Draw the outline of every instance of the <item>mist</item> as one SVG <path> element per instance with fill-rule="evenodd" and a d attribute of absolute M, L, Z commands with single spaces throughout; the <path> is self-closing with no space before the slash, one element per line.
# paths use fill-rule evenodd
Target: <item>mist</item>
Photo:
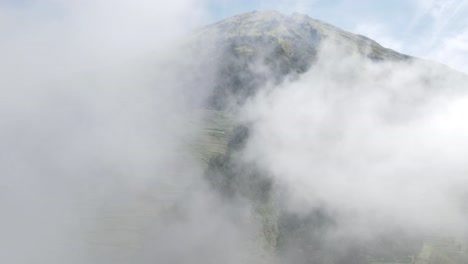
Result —
<path fill-rule="evenodd" d="M 289 60 L 275 61 L 267 57 L 277 51 L 275 43 L 263 48 L 252 60 L 240 58 L 236 49 L 225 52 L 214 36 L 194 44 L 199 28 L 211 20 L 206 0 L 178 0 L 162 3 L 151 1 L 47 1 L 0 2 L 0 72 L 0 210 L 0 262 L 5 263 L 253 263 L 354 263 L 349 254 L 377 241 L 374 246 L 384 252 L 381 240 L 408 240 L 408 250 L 419 250 L 420 245 L 410 243 L 428 236 L 448 236 L 463 239 L 467 236 L 467 186 L 468 125 L 464 120 L 468 112 L 467 77 L 439 64 L 417 59 L 398 61 L 376 61 L 359 52 L 323 39 L 318 49 L 300 59 L 300 73 L 283 67 Z M 222 79 L 235 70 L 249 69 L 245 76 Z M 236 95 L 230 89 L 243 82 L 251 85 Z M 226 96 L 211 106 L 213 94 Z M 304 246 L 312 245 L 313 250 L 305 253 Z"/>
<path fill-rule="evenodd" d="M 275 183 L 278 203 L 287 219 L 302 219 L 304 225 L 309 217 L 313 219 L 297 236 L 309 236 L 318 241 L 318 249 L 324 249 L 339 255 L 348 250 L 359 252 L 355 245 L 370 244 L 390 253 L 392 244 L 380 244 L 384 239 L 402 242 L 415 237 L 448 236 L 465 239 L 467 234 L 466 218 L 468 213 L 466 205 L 468 179 L 465 159 L 468 141 L 465 118 L 467 111 L 466 77 L 438 64 L 420 60 L 375 62 L 332 41 L 325 41 L 320 46 L 317 60 L 308 72 L 278 86 L 268 85 L 247 103 L 242 113 L 243 121 L 251 126 L 250 135 L 242 156 L 244 162 L 255 164 Z M 299 245 L 286 241 L 286 262 L 302 263 L 300 259 Z M 308 257 L 320 263 L 327 262 L 318 253 L 311 253 Z M 354 263 L 350 255 L 344 255 L 341 263 Z"/>
<path fill-rule="evenodd" d="M 1 96 L 0 113 L 1 179 L 0 262 L 7 263 L 157 263 L 186 262 L 187 258 L 196 263 L 218 263 L 221 256 L 236 260 L 244 234 L 228 218 L 228 209 L 224 212 L 202 179 L 203 167 L 194 155 L 190 142 L 196 141 L 200 130 L 201 104 L 209 92 L 209 69 L 205 68 L 203 76 L 195 74 L 200 58 L 186 56 L 181 52 L 182 38 L 197 26 L 204 24 L 206 17 L 202 1 L 176 1 L 162 3 L 151 1 L 101 1 L 27 1 L 19 3 L 1 3 L 0 10 L 2 40 L 0 44 Z M 238 251 L 219 246 L 229 242 L 240 246 Z M 176 204 L 178 213 L 166 213 Z"/>

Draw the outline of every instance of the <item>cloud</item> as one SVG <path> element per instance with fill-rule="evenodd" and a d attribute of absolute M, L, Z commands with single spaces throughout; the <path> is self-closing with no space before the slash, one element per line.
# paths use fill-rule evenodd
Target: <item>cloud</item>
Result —
<path fill-rule="evenodd" d="M 252 132 L 244 154 L 245 160 L 256 164 L 271 175 L 279 189 L 285 188 L 288 199 L 283 209 L 291 213 L 306 216 L 317 210 L 324 210 L 331 212 L 333 224 L 329 232 L 340 237 L 348 237 L 353 243 L 376 238 L 390 230 L 400 229 L 405 235 L 424 234 L 461 235 L 467 233 L 465 221 L 467 211 L 464 205 L 466 194 L 463 190 L 468 184 L 465 176 L 468 170 L 464 162 L 468 141 L 466 124 L 463 120 L 467 112 L 466 78 L 435 64 L 424 62 L 385 62 L 373 63 L 358 55 L 339 52 L 340 48 L 330 43 L 323 43 L 317 63 L 298 80 L 262 91 L 247 105 L 244 115 L 246 122 L 252 125 Z"/>
<path fill-rule="evenodd" d="M 421 27 L 423 23 L 427 29 L 422 32 L 425 36 L 419 44 L 421 50 L 422 47 L 429 55 L 433 48 L 437 46 L 454 32 L 460 30 L 466 22 L 463 13 L 466 12 L 468 2 L 464 1 L 416 1 L 415 2 L 418 11 L 409 26 L 409 30 L 414 32 L 416 27 Z"/>
<path fill-rule="evenodd" d="M 468 32 L 465 31 L 446 38 L 443 40 L 434 48 L 433 53 L 431 57 L 438 61 L 442 61 L 455 69 L 457 69 L 466 73 L 468 72 L 468 66 L 466 62 L 466 59 L 468 55 Z"/>
<path fill-rule="evenodd" d="M 255 224 L 235 225 L 229 213 L 244 206 L 221 206 L 202 178 L 203 168 L 193 155 L 190 143 L 196 141 L 201 128 L 200 102 L 209 91 L 210 69 L 195 56 L 186 56 L 179 38 L 206 20 L 204 2 L 179 0 L 164 3 L 152 1 L 29 1 L 19 6 L 0 4 L 1 19 L 0 68 L 4 77 L 0 81 L 0 144 L 2 151 L 0 158 L 0 205 L 2 212 L 0 223 L 0 263 L 138 263 L 182 261 L 192 258 L 195 263 L 208 263 L 226 258 L 237 263 L 242 254 L 244 237 L 252 234 L 243 231 L 255 229 Z M 196 74 L 200 67 L 204 74 Z"/>
<path fill-rule="evenodd" d="M 0 82 L 0 174 L 0 205 L 2 212 L 0 223 L 0 261 L 7 263 L 145 263 L 154 262 L 233 263 L 258 261 L 257 238 L 262 229 L 252 204 L 241 199 L 225 203 L 205 182 L 202 167 L 193 155 L 190 142 L 196 141 L 201 129 L 199 107 L 211 90 L 213 69 L 202 63 L 203 53 L 195 55 L 181 52 L 179 38 L 208 19 L 204 1 L 177 0 L 163 3 L 151 1 L 26 1 L 20 5 L 0 4 L 0 69 L 3 73 Z M 324 204 L 340 214 L 338 232 L 354 234 L 359 231 L 377 232 L 380 224 L 391 227 L 393 221 L 409 229 L 432 231 L 435 227 L 455 232 L 462 229 L 464 213 L 461 202 L 466 184 L 463 159 L 466 155 L 465 97 L 455 100 L 441 90 L 446 89 L 456 94 L 460 81 L 435 66 L 390 63 L 372 64 L 359 57 L 338 53 L 324 49 L 317 65 L 298 80 L 262 92 L 247 106 L 246 119 L 254 122 L 253 133 L 244 157 L 258 164 L 289 190 L 288 210 L 298 213 L 307 213 Z M 279 2 L 275 7 L 302 9 L 311 2 Z M 446 49 L 456 48 L 463 52 L 464 36 L 447 42 Z M 382 28 L 361 26 L 361 30 L 381 36 Z M 400 45 L 389 38 L 383 42 L 393 45 Z M 436 217 L 442 212 L 446 218 Z M 450 54 L 441 52 L 441 58 Z"/>
<path fill-rule="evenodd" d="M 353 31 L 354 32 L 367 36 L 375 40 L 384 46 L 398 51 L 404 53 L 440 62 L 460 71 L 466 72 L 466 67 L 463 62 L 466 57 L 462 47 L 465 33 L 464 26 L 467 21 L 462 15 L 466 10 L 467 6 L 467 1 L 413 1 L 415 8 L 413 19 L 406 28 L 397 31 L 406 33 L 398 35 L 390 33 L 395 31 L 393 23 L 373 23 L 363 22 L 357 25 Z"/>

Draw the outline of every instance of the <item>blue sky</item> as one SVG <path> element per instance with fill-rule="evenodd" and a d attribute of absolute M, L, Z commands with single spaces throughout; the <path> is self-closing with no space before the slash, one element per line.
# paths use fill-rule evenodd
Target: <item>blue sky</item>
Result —
<path fill-rule="evenodd" d="M 209 12 L 213 21 L 241 13 L 256 10 L 275 10 L 287 14 L 294 12 L 300 12 L 329 23 L 346 30 L 368 36 L 385 46 L 404 53 L 441 62 L 461 71 L 468 72 L 468 1 L 462 0 L 332 0 L 294 0 L 290 1 L 282 0 L 240 0 L 236 1 L 220 0 L 209 0 Z"/>

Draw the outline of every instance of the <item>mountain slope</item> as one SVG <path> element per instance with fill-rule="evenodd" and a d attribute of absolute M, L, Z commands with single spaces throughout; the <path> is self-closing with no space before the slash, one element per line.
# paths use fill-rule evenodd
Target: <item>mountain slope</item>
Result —
<path fill-rule="evenodd" d="M 277 44 L 287 58 L 294 62 L 294 59 L 311 58 L 316 52 L 317 45 L 324 39 L 330 39 L 344 44 L 355 50 L 367 55 L 372 59 L 381 60 L 398 60 L 409 59 L 410 57 L 383 47 L 376 42 L 366 37 L 347 32 L 324 22 L 313 19 L 306 15 L 297 13 L 288 16 L 274 11 L 268 11 L 260 12 L 254 11 L 254 12 L 238 15 L 205 27 L 199 30 L 195 33 L 195 37 L 203 38 L 216 45 L 225 44 L 235 45 L 237 52 L 247 54 L 259 53 L 265 50 L 265 46 L 259 44 Z"/>
<path fill-rule="evenodd" d="M 410 60 L 411 57 L 383 47 L 376 42 L 368 38 L 347 32 L 328 24 L 297 13 L 288 16 L 272 11 L 254 12 L 238 15 L 204 27 L 193 33 L 188 42 L 193 49 L 207 54 L 212 65 L 216 65 L 216 86 L 209 104 L 216 109 L 224 109 L 233 104 L 241 104 L 260 87 L 271 81 L 278 83 L 282 82 L 286 76 L 293 78 L 307 71 L 316 59 L 319 48 L 326 43 L 332 43 L 338 45 L 350 54 L 357 53 L 367 57 L 374 61 L 397 61 Z"/>
<path fill-rule="evenodd" d="M 375 243 L 361 243 L 328 237 L 328 232 L 336 226 L 332 214 L 322 207 L 305 215 L 292 214 L 281 208 L 281 195 L 277 193 L 271 176 L 260 169 L 239 159 L 250 133 L 250 125 L 239 123 L 232 108 L 237 109 L 261 89 L 271 84 L 276 85 L 284 81 L 297 79 L 313 67 L 321 47 L 330 43 L 339 47 L 349 54 L 358 54 L 376 63 L 389 61 L 408 62 L 420 60 L 383 47 L 373 40 L 347 32 L 325 23 L 300 14 L 284 15 L 272 11 L 262 12 L 253 12 L 232 17 L 199 29 L 188 37 L 186 44 L 199 60 L 193 64 L 205 66 L 187 73 L 196 80 L 203 78 L 205 74 L 213 77 L 213 88 L 207 109 L 201 110 L 202 119 L 193 121 L 195 127 L 202 126 L 199 137 L 191 145 L 192 153 L 206 171 L 204 177 L 226 207 L 233 206 L 240 201 L 249 203 L 253 211 L 246 221 L 253 222 L 256 228 L 253 241 L 245 241 L 252 249 L 255 260 L 246 263 L 278 263 L 270 260 L 277 258 L 287 263 L 354 264 L 413 264 L 418 263 L 441 264 L 466 264 L 467 250 L 465 244 L 439 242 L 435 243 L 420 237 L 415 238 L 393 233 L 391 240 L 385 237 Z M 105 256 L 111 255 L 124 260 L 112 263 L 130 263 L 146 251 L 152 252 L 151 244 L 152 234 L 147 234 L 154 224 L 168 215 L 178 214 L 178 205 L 183 204 L 187 189 L 158 182 L 155 188 L 148 188 L 148 194 L 143 197 L 132 196 L 127 203 L 104 215 L 102 225 L 106 227 L 102 233 L 92 233 L 93 248 L 103 252 Z M 173 174 L 170 178 L 180 178 L 181 175 Z M 439 259 L 448 259 L 445 263 Z M 234 218 L 239 217 L 233 213 Z"/>
<path fill-rule="evenodd" d="M 293 80 L 313 67 L 322 45 L 335 45 L 341 49 L 340 54 L 357 54 L 374 63 L 385 62 L 424 62 L 419 59 L 411 57 L 383 47 L 376 42 L 363 36 L 350 33 L 304 15 L 296 14 L 288 16 L 270 12 L 255 12 L 239 15 L 202 28 L 191 36 L 191 44 L 197 49 L 203 50 L 212 55 L 210 59 L 217 69 L 214 91 L 209 104 L 211 108 L 222 110 L 241 105 L 260 89 L 270 84 L 277 85 L 286 79 Z M 339 244 L 323 246 L 327 238 L 327 230 L 333 229 L 334 221 L 332 216 L 325 210 L 320 209 L 305 216 L 290 215 L 273 206 L 272 200 L 274 196 L 269 177 L 250 164 L 239 163 L 235 158 L 249 134 L 249 127 L 238 126 L 237 133 L 232 133 L 226 154 L 213 157 L 208 166 L 207 177 L 222 194 L 230 193 L 231 196 L 241 196 L 251 200 L 256 206 L 257 213 L 264 222 L 273 224 L 266 224 L 262 227 L 273 232 L 265 232 L 263 239 L 272 247 L 289 261 L 296 263 L 379 263 L 404 263 L 409 264 L 415 261 L 423 261 L 421 256 L 426 251 L 424 237 L 411 238 L 404 234 L 392 234 L 391 238 L 383 237 L 379 243 L 360 244 L 349 241 L 326 241 Z M 436 88 L 443 77 L 449 75 L 466 78 L 456 72 L 431 62 L 425 62 L 431 69 L 426 76 L 420 76 L 428 82 L 429 91 L 431 81 Z M 467 252 L 446 253 L 433 246 L 430 264 L 462 263 Z M 448 261 L 437 262 L 434 256 L 442 256 Z M 340 248 L 339 243 L 354 245 L 350 248 Z"/>

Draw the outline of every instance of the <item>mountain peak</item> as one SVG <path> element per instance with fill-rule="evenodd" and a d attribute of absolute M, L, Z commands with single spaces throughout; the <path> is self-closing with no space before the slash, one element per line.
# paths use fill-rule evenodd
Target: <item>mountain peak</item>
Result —
<path fill-rule="evenodd" d="M 410 57 L 383 47 L 376 42 L 366 37 L 348 32 L 324 22 L 312 18 L 305 14 L 297 13 L 293 13 L 290 15 L 285 15 L 276 11 L 254 11 L 237 15 L 207 26 L 197 32 L 200 38 L 208 39 L 212 43 L 229 42 L 238 43 L 242 43 L 242 50 L 249 52 L 255 51 L 254 45 L 263 50 L 265 46 L 270 46 L 272 42 L 276 42 L 284 51 L 289 57 L 300 54 L 301 56 L 315 54 L 317 46 L 325 39 L 331 40 L 337 43 L 341 43 L 350 48 L 374 60 L 402 60 L 410 58 Z"/>
<path fill-rule="evenodd" d="M 263 85 L 268 76 L 274 76 L 274 81 L 281 82 L 285 76 L 295 76 L 308 70 L 316 62 L 318 50 L 325 43 L 337 44 L 345 52 L 361 54 L 375 61 L 392 60 L 397 61 L 410 59 L 410 57 L 383 47 L 371 39 L 345 31 L 324 22 L 313 19 L 306 14 L 294 13 L 290 15 L 285 15 L 275 11 L 253 11 L 228 18 L 202 28 L 195 32 L 190 39 L 190 46 L 198 51 L 202 51 L 208 54 L 211 61 L 218 64 L 219 87 L 215 88 L 215 107 L 223 108 L 225 98 L 229 98 L 228 94 L 234 94 L 241 102 L 252 94 Z M 253 71 L 251 66 L 258 63 L 262 64 L 268 73 L 263 74 Z"/>

